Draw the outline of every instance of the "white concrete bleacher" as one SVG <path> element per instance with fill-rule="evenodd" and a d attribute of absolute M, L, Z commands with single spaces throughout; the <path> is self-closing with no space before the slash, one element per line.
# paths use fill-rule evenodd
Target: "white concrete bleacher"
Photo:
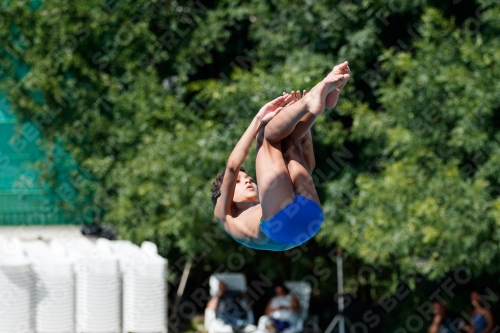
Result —
<path fill-rule="evenodd" d="M 31 262 L 31 265 L 35 275 L 35 307 L 34 311 L 36 332 L 71 332 L 74 327 L 75 305 L 75 283 L 73 273 L 73 268 L 71 260 L 66 256 L 63 250 L 50 248 L 46 243 L 40 240 L 23 242 L 24 252 Z"/>
<path fill-rule="evenodd" d="M 66 239 L 56 239 L 50 242 L 62 244 L 66 249 L 68 256 L 72 259 L 75 277 L 76 293 L 75 298 L 76 326 L 75 330 L 77 333 L 90 332 L 121 332 L 121 278 L 118 263 L 118 258 L 111 252 L 105 251 L 86 238 Z"/>
<path fill-rule="evenodd" d="M 33 332 L 35 328 L 35 323 L 34 310 L 35 304 L 34 300 L 35 280 L 30 260 L 26 256 L 23 251 L 22 243 L 18 238 L 8 239 L 4 237 L 0 237 L 0 333 L 23 332 Z"/>
<path fill-rule="evenodd" d="M 38 332 L 42 333 L 59 332 L 111 333 L 132 332 L 167 332 L 166 279 L 167 261 L 157 254 L 155 245 L 146 241 L 142 248 L 126 241 L 126 254 L 121 253 L 123 241 L 109 241 L 101 238 L 95 243 L 83 237 L 65 238 L 53 238 L 49 244 L 41 240 L 21 241 L 16 238 L 8 238 L 0 236 L 0 333 L 23 332 Z"/>
<path fill-rule="evenodd" d="M 124 332 L 166 332 L 167 329 L 165 321 L 167 314 L 167 286 L 165 282 L 167 277 L 167 261 L 158 255 L 156 245 L 150 242 L 143 242 L 140 248 L 127 241 L 120 241 L 110 242 L 100 238 L 101 246 L 107 246 L 119 257 L 120 268 L 123 284 L 123 324 Z"/>

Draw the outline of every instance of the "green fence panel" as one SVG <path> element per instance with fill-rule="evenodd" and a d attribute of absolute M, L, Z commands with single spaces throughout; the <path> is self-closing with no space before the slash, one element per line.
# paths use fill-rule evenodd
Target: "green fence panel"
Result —
<path fill-rule="evenodd" d="M 60 205 L 61 199 L 54 190 L 41 180 L 40 173 L 35 167 L 35 162 L 44 162 L 45 154 L 37 144 L 37 138 L 23 136 L 22 126 L 16 120 L 15 116 L 4 106 L 9 104 L 2 101 L 3 108 L 0 108 L 0 225 L 35 225 L 68 224 L 78 223 L 77 213 L 65 211 Z M 69 170 L 67 165 L 60 168 Z"/>

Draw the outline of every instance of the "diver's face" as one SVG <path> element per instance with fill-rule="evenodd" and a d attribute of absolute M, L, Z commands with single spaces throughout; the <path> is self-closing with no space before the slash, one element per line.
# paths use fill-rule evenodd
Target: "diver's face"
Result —
<path fill-rule="evenodd" d="M 257 186 L 252 177 L 242 171 L 239 171 L 234 194 L 233 199 L 234 202 L 253 202 L 258 201 L 258 197 Z"/>

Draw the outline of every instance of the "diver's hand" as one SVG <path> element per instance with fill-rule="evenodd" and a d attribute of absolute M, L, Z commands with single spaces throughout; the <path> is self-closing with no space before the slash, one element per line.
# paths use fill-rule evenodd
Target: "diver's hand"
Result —
<path fill-rule="evenodd" d="M 291 101 L 292 97 L 291 95 L 287 96 L 283 95 L 265 104 L 259 111 L 256 116 L 257 118 L 261 120 L 263 124 L 266 124 L 273 118 L 282 110 L 285 105 Z"/>

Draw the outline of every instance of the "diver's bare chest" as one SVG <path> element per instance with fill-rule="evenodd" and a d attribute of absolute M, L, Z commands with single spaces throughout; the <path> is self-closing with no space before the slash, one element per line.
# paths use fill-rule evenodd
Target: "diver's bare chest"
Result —
<path fill-rule="evenodd" d="M 254 237 L 258 237 L 260 230 L 260 221 L 262 214 L 262 210 L 260 204 L 247 209 L 236 217 L 233 218 L 233 224 L 235 228 L 243 234 L 247 236 Z"/>

